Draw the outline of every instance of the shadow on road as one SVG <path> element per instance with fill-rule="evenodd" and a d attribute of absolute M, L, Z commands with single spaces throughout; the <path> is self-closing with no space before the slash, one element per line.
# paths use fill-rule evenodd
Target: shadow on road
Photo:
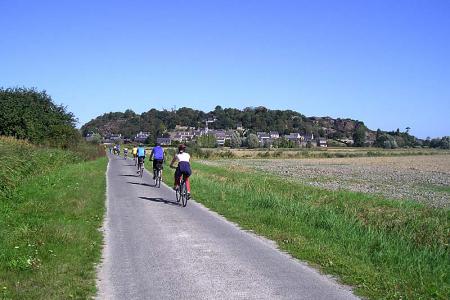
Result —
<path fill-rule="evenodd" d="M 151 187 L 155 187 L 155 185 L 151 185 L 146 183 L 132 182 L 128 182 L 126 183 L 137 185 L 141 185 Z"/>
<path fill-rule="evenodd" d="M 139 176 L 137 173 L 136 175 L 132 174 L 121 174 L 117 176 L 130 177 L 139 177 Z"/>
<path fill-rule="evenodd" d="M 138 197 L 141 199 L 147 200 L 150 201 L 162 203 L 167 204 L 179 206 L 180 205 L 179 203 L 175 201 L 171 201 L 161 198 L 142 197 Z"/>

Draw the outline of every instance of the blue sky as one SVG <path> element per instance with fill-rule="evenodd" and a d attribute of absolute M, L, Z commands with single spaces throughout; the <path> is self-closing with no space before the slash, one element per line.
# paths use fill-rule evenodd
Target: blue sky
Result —
<path fill-rule="evenodd" d="M 0 1 L 0 87 L 23 86 L 45 89 L 57 103 L 62 103 L 79 118 L 80 125 L 105 112 L 120 111 L 130 108 L 139 113 L 154 108 L 190 107 L 210 111 L 216 106 L 241 108 L 262 105 L 272 109 L 293 109 L 310 116 L 348 117 L 364 121 L 369 128 L 388 130 L 411 128 L 411 133 L 421 137 L 450 135 L 450 0 L 394 1 L 369 0 L 347 1 L 228 0 L 190 1 L 9 1 Z"/>

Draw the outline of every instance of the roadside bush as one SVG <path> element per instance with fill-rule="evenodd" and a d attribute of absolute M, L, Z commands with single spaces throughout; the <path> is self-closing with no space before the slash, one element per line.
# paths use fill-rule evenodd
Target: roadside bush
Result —
<path fill-rule="evenodd" d="M 0 135 L 12 136 L 21 139 L 26 139 L 36 144 L 62 148 L 69 148 L 74 146 L 79 143 L 81 139 L 81 135 L 75 127 L 76 119 L 72 113 L 68 112 L 64 106 L 54 104 L 52 98 L 44 91 L 40 92 L 34 89 L 20 88 L 10 88 L 6 89 L 0 88 Z"/>

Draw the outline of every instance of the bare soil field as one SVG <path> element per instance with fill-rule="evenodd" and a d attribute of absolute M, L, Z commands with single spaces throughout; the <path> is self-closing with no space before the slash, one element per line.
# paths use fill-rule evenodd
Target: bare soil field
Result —
<path fill-rule="evenodd" d="M 312 148 L 287 148 L 267 149 L 263 148 L 257 149 L 243 149 L 221 148 L 211 149 L 205 148 L 204 151 L 209 151 L 218 157 L 222 154 L 226 153 L 230 153 L 237 158 L 317 158 L 328 158 L 335 157 L 339 158 L 350 157 L 359 157 L 398 156 L 435 155 L 450 154 L 449 150 L 422 148 L 409 148 L 387 149 L 368 147 L 370 148 L 348 147 L 329 147 L 325 148 L 316 147 Z"/>
<path fill-rule="evenodd" d="M 417 201 L 433 207 L 450 208 L 450 155 L 420 155 L 418 156 L 368 157 L 305 159 L 238 159 L 216 160 L 203 160 L 202 162 L 207 164 L 254 169 L 275 174 L 302 182 L 306 184 L 333 190 L 341 189 L 359 192 L 378 194 L 391 199 L 407 199 Z"/>

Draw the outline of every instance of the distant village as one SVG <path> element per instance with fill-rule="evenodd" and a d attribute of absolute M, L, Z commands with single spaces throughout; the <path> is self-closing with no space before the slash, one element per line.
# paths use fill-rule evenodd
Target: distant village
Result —
<path fill-rule="evenodd" d="M 164 146 L 170 146 L 177 145 L 181 143 L 185 143 L 196 142 L 198 138 L 207 135 L 214 136 L 217 147 L 230 146 L 233 134 L 236 134 L 244 139 L 249 135 L 247 130 L 239 122 L 236 126 L 236 129 L 227 130 L 223 129 L 209 129 L 207 120 L 205 128 L 194 128 L 186 126 L 177 125 L 173 131 L 169 131 L 163 135 L 166 137 L 157 137 L 156 142 Z M 285 135 L 281 135 L 276 131 L 271 131 L 267 132 L 256 132 L 260 147 L 270 148 L 279 145 L 280 138 L 294 147 L 328 147 L 327 139 L 322 137 L 316 137 L 312 134 L 295 132 Z M 138 132 L 132 137 L 125 137 L 120 134 L 116 134 L 112 133 L 101 137 L 103 143 L 111 144 L 112 143 L 146 143 L 151 135 L 151 132 Z M 94 139 L 94 133 L 88 133 L 85 138 L 89 141 Z M 353 144 L 353 140 L 346 138 L 343 142 L 349 145 Z"/>

